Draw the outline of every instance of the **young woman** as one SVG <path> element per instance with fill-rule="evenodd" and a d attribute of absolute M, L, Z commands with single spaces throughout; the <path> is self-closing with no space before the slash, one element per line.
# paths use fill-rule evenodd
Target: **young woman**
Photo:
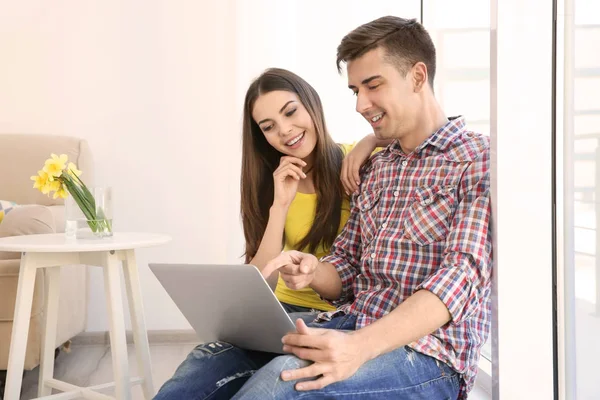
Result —
<path fill-rule="evenodd" d="M 349 217 L 349 194 L 357 190 L 359 183 L 358 169 L 377 145 L 381 146 L 373 135 L 364 138 L 348 153 L 353 146 L 336 145 L 327 132 L 321 102 L 315 90 L 297 75 L 283 69 L 269 69 L 254 81 L 247 91 L 244 108 L 241 195 L 241 211 L 246 242 L 246 261 L 261 269 L 284 249 L 295 249 L 311 252 L 319 257 L 325 254 Z M 231 362 L 241 350 L 223 342 L 198 345 L 180 366 L 173 377 L 164 384 L 156 396 L 155 400 L 198 398 L 230 398 L 248 379 L 245 375 L 231 382 L 229 371 L 236 366 Z M 323 302 L 313 290 L 292 291 L 281 281 L 277 273 L 266 278 L 287 312 L 301 312 L 332 309 L 330 304 Z M 227 390 L 217 392 L 202 385 L 211 380 L 228 383 Z M 264 353 L 265 360 L 274 356 L 269 353 Z"/>
<path fill-rule="evenodd" d="M 246 244 L 246 261 L 260 269 L 284 250 L 294 249 L 312 253 L 319 257 L 325 255 L 348 219 L 350 211 L 348 195 L 357 190 L 359 183 L 359 168 L 377 146 L 388 145 L 369 134 L 355 146 L 335 144 L 327 131 L 321 101 L 316 91 L 304 80 L 290 71 L 279 69 L 268 69 L 250 85 L 245 98 L 243 124 L 243 145 L 241 189 L 241 212 Z M 332 306 L 325 302 L 311 289 L 290 290 L 276 273 L 266 279 L 287 312 L 303 312 L 315 310 L 333 310 Z"/>

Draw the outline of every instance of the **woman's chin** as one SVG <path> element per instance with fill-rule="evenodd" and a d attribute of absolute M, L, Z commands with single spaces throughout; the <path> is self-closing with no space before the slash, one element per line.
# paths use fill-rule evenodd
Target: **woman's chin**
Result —
<path fill-rule="evenodd" d="M 279 150 L 283 153 L 288 156 L 289 156 L 302 159 L 309 157 L 315 148 L 315 146 L 308 146 L 304 145 L 296 149 L 287 148 Z"/>

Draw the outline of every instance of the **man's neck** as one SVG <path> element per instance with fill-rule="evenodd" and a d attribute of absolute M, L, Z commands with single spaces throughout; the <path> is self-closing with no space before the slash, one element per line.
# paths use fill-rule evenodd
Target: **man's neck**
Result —
<path fill-rule="evenodd" d="M 407 154 L 411 153 L 413 151 L 430 136 L 442 127 L 449 121 L 439 104 L 434 100 L 426 105 L 423 110 L 422 117 L 418 120 L 414 131 L 399 140 L 403 152 Z"/>

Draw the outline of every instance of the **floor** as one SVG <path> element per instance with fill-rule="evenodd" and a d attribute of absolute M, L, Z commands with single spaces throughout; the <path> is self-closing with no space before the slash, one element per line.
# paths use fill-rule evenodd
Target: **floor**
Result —
<path fill-rule="evenodd" d="M 73 345 L 70 353 L 61 352 L 56 360 L 55 369 L 55 378 L 80 386 L 91 386 L 113 381 L 112 376 L 112 364 L 110 348 L 106 346 L 77 346 Z M 153 366 L 153 378 L 156 390 L 172 375 L 179 364 L 196 344 L 190 343 L 185 344 L 171 344 L 167 345 L 155 344 L 150 346 L 151 358 Z M 26 373 L 24 379 L 21 400 L 28 400 L 37 397 L 38 379 L 38 368 Z M 129 345 L 128 349 L 129 355 L 130 373 L 131 377 L 138 376 L 133 345 Z M 144 399 L 141 388 L 138 384 L 132 388 L 132 400 Z M 102 393 L 111 395 L 111 389 Z"/>
<path fill-rule="evenodd" d="M 70 353 L 61 352 L 56 360 L 55 369 L 55 377 L 78 386 L 89 386 L 113 381 L 110 348 L 106 346 L 94 346 L 90 345 L 80 346 L 73 345 Z M 154 344 L 150 346 L 154 384 L 157 389 L 171 376 L 181 361 L 186 357 L 188 353 L 196 344 L 190 343 L 183 344 Z M 23 390 L 21 400 L 34 399 L 37 395 L 38 368 L 26 373 L 23 383 Z M 477 387 L 468 399 L 473 400 L 491 400 L 490 396 Z M 137 376 L 133 346 L 129 346 L 130 372 L 131 376 Z M 133 400 L 140 400 L 144 398 L 140 387 L 136 385 L 133 389 Z M 110 390 L 103 393 L 111 395 Z"/>

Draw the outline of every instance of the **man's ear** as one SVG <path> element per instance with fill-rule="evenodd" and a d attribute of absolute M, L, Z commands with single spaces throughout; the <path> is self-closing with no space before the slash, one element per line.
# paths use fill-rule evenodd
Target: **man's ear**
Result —
<path fill-rule="evenodd" d="M 417 62 L 412 68 L 413 87 L 415 92 L 419 92 L 423 90 L 427 83 L 428 77 L 428 73 L 426 65 L 422 62 Z"/>

